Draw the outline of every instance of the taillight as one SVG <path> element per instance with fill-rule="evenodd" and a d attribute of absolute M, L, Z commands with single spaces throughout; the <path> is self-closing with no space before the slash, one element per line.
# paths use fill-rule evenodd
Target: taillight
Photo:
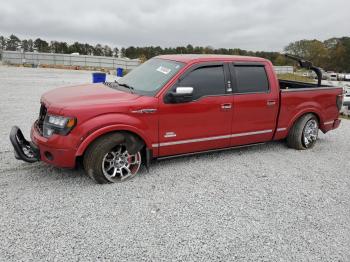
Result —
<path fill-rule="evenodd" d="M 338 110 L 340 111 L 342 107 L 344 95 L 342 94 L 341 94 L 337 95 L 337 97 L 336 102 Z"/>

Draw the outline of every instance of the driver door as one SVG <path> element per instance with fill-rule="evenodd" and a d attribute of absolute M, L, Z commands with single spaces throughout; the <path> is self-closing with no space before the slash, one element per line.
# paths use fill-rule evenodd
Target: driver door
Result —
<path fill-rule="evenodd" d="M 223 63 L 207 63 L 197 65 L 187 70 L 179 79 L 177 83 L 168 90 L 160 101 L 159 110 L 159 143 L 157 144 L 159 156 L 167 156 L 208 150 L 213 149 L 228 147 L 230 146 L 230 141 L 232 114 L 232 107 L 233 99 L 230 84 L 228 81 L 229 77 L 228 66 Z M 170 92 L 176 92 L 176 87 L 192 87 L 193 91 L 192 98 L 186 102 L 170 102 L 167 98 Z"/>

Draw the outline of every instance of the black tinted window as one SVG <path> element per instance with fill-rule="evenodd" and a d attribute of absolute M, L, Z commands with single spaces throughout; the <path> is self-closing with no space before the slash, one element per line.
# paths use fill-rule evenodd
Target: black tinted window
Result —
<path fill-rule="evenodd" d="M 237 79 L 237 93 L 252 93 L 267 92 L 269 89 L 269 84 L 266 73 L 265 68 L 262 66 L 235 66 L 236 75 Z"/>
<path fill-rule="evenodd" d="M 223 66 L 210 66 L 206 67 L 201 67 L 193 71 L 182 80 L 181 81 L 178 86 L 187 87 L 194 87 L 193 99 L 197 99 L 203 96 L 225 94 L 225 88 L 224 73 Z"/>

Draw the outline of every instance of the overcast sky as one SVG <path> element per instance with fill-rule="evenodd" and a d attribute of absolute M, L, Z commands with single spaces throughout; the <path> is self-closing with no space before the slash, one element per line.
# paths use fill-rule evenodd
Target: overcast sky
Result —
<path fill-rule="evenodd" d="M 323 40 L 336 36 L 350 36 L 350 0 L 209 0 L 131 0 L 127 1 L 115 0 L 30 0 L 1 0 L 0 7 L 0 35 L 16 34 L 21 38 L 35 38 L 40 37 L 47 40 L 74 41 L 87 42 L 93 44 L 99 43 L 114 46 L 135 46 L 158 45 L 163 47 L 185 45 L 189 43 L 193 45 L 234 48 L 239 48 L 250 50 L 280 51 L 290 42 L 302 39 L 319 39 Z"/>

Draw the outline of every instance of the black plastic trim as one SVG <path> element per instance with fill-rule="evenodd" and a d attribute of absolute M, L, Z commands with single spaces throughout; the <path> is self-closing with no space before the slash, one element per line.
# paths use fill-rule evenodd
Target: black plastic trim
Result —
<path fill-rule="evenodd" d="M 158 157 L 155 159 L 158 161 L 175 158 L 187 156 L 204 154 L 209 153 L 215 152 L 226 151 L 228 150 L 242 148 L 255 146 L 265 144 L 265 142 L 259 142 L 261 143 L 246 144 L 248 145 L 231 146 L 222 148 L 206 150 L 204 151 L 199 151 L 187 153 L 185 153 L 174 155 Z"/>
<path fill-rule="evenodd" d="M 10 133 L 10 140 L 14 148 L 15 158 L 19 160 L 22 160 L 29 163 L 33 163 L 39 161 L 40 159 L 40 152 L 38 147 L 36 146 L 31 142 L 27 141 L 24 137 L 22 132 L 17 126 L 13 126 Z M 33 156 L 28 155 L 24 152 L 23 148 L 27 148 Z"/>

